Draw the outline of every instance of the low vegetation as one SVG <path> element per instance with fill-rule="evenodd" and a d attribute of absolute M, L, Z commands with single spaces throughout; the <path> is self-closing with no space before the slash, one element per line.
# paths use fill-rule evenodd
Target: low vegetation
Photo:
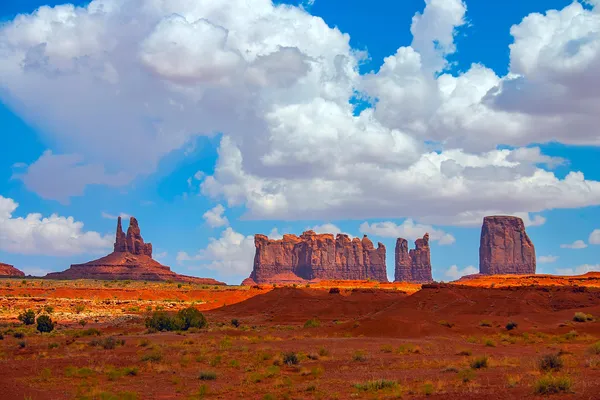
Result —
<path fill-rule="evenodd" d="M 572 382 L 570 378 L 566 376 L 562 376 L 556 377 L 550 374 L 548 374 L 540 378 L 535 382 L 534 387 L 534 393 L 542 395 L 563 393 L 570 392 L 572 386 Z"/>
<path fill-rule="evenodd" d="M 561 357 L 557 354 L 546 354 L 539 358 L 538 363 L 538 367 L 542 372 L 559 371 L 563 368 L 563 361 Z"/>
<path fill-rule="evenodd" d="M 152 316 L 147 318 L 145 322 L 146 327 L 158 331 L 185 331 L 191 328 L 204 328 L 208 325 L 206 319 L 202 313 L 193 307 L 189 307 L 179 311 L 177 314 L 173 315 L 163 311 L 157 311 L 153 312 Z"/>

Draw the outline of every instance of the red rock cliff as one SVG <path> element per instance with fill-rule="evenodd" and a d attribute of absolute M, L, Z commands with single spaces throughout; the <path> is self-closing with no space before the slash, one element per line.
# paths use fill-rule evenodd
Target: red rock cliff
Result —
<path fill-rule="evenodd" d="M 480 255 L 480 273 L 489 275 L 500 274 L 535 274 L 536 270 L 536 259 L 534 245 L 526 233 L 524 224 L 521 218 L 509 216 L 489 216 L 484 218 L 481 233 L 479 253 Z"/>
<path fill-rule="evenodd" d="M 432 276 L 429 241 L 429 235 L 426 233 L 423 238 L 415 240 L 415 249 L 408 250 L 408 243 L 406 239 L 401 238 L 397 239 L 395 251 L 395 282 L 427 283 L 433 281 Z"/>
<path fill-rule="evenodd" d="M 130 223 L 127 231 L 127 235 L 125 235 L 122 228 L 121 217 L 118 217 L 116 236 L 114 247 L 114 252 L 127 252 L 136 255 L 145 255 L 152 258 L 152 243 L 144 243 L 138 223 L 137 219 L 133 217 L 130 218 Z"/>
<path fill-rule="evenodd" d="M 0 277 L 24 277 L 25 275 L 23 272 L 9 264 L 0 263 Z"/>
<path fill-rule="evenodd" d="M 286 235 L 280 240 L 269 240 L 267 236 L 259 234 L 255 235 L 255 241 L 256 251 L 254 261 L 254 268 L 250 276 L 251 281 L 258 283 L 276 283 L 282 280 L 291 282 L 295 279 L 300 281 L 317 279 L 336 280 L 363 280 L 370 279 L 387 282 L 385 259 L 385 246 L 379 242 L 376 249 L 372 242 L 365 236 L 362 240 L 355 238 L 351 240 L 347 235 L 317 234 L 312 231 L 306 231 L 300 237 L 293 235 Z"/>

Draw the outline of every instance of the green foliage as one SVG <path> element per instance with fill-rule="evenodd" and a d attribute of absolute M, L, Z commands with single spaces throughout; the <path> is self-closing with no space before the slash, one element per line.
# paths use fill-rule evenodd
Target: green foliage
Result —
<path fill-rule="evenodd" d="M 563 361 L 561 357 L 557 354 L 547 354 L 543 356 L 538 360 L 538 366 L 540 370 L 544 372 L 553 371 L 558 371 L 562 369 L 563 365 Z"/>
<path fill-rule="evenodd" d="M 35 315 L 36 315 L 34 311 L 30 309 L 29 309 L 24 312 L 18 315 L 18 318 L 23 324 L 28 325 L 33 325 L 35 322 Z"/>
<path fill-rule="evenodd" d="M 54 329 L 55 324 L 54 323 L 48 315 L 42 315 L 37 318 L 37 325 L 36 329 L 40 332 L 43 333 L 47 333 L 53 331 Z"/>
<path fill-rule="evenodd" d="M 577 312 L 574 314 L 573 321 L 578 322 L 582 322 L 593 321 L 594 319 L 594 317 L 590 314 L 586 314 L 582 312 Z"/>
<path fill-rule="evenodd" d="M 297 354 L 293 352 L 288 352 L 283 354 L 283 362 L 288 365 L 296 365 L 300 362 L 299 361 Z"/>
<path fill-rule="evenodd" d="M 122 339 L 115 339 L 115 338 L 111 336 L 103 339 L 94 339 L 88 343 L 91 346 L 98 346 L 103 348 L 106 350 L 110 350 L 114 349 L 118 346 L 123 346 L 126 342 Z"/>
<path fill-rule="evenodd" d="M 374 380 L 363 383 L 358 383 L 353 386 L 360 391 L 367 391 L 372 392 L 387 389 L 393 389 L 398 387 L 398 382 L 393 380 L 387 380 L 382 379 L 378 380 Z"/>
<path fill-rule="evenodd" d="M 571 388 L 572 384 L 571 379 L 565 376 L 561 377 L 555 377 L 550 374 L 545 376 L 544 376 L 537 380 L 534 385 L 534 393 L 539 394 L 555 394 L 563 392 L 569 392 Z"/>
<path fill-rule="evenodd" d="M 476 369 L 487 368 L 488 366 L 488 357 L 486 356 L 482 356 L 472 360 L 470 364 L 471 368 Z"/>
<path fill-rule="evenodd" d="M 321 325 L 319 320 L 315 318 L 305 321 L 304 328 L 313 328 L 320 327 L 320 325 Z"/>
<path fill-rule="evenodd" d="M 598 341 L 590 346 L 588 349 L 588 351 L 592 354 L 600 355 L 600 341 Z"/>
<path fill-rule="evenodd" d="M 202 380 L 216 380 L 217 376 L 216 372 L 212 371 L 201 371 L 199 375 L 199 379 Z"/>
<path fill-rule="evenodd" d="M 179 311 L 175 316 L 162 311 L 155 311 L 152 316 L 147 318 L 145 322 L 147 328 L 159 331 L 168 331 L 187 330 L 190 328 L 203 328 L 207 326 L 207 322 L 206 319 L 202 313 L 193 307 L 189 307 Z"/>

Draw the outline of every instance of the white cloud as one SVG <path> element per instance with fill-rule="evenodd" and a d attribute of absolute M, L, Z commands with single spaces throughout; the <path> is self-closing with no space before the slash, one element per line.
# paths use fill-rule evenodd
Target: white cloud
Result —
<path fill-rule="evenodd" d="M 225 226 L 229 226 L 229 222 L 227 217 L 223 215 L 225 208 L 220 204 L 219 204 L 210 210 L 206 211 L 203 215 L 203 217 L 208 225 L 213 228 Z"/>
<path fill-rule="evenodd" d="M 279 240 L 283 238 L 283 235 L 279 233 L 278 229 L 277 228 L 273 228 L 268 235 L 267 235 L 269 239 L 275 240 Z"/>
<path fill-rule="evenodd" d="M 101 214 L 102 218 L 114 220 L 117 220 L 119 216 L 120 217 L 123 219 L 129 219 L 130 217 L 130 215 L 126 213 L 121 213 L 118 215 L 114 215 L 106 212 L 102 212 Z"/>
<path fill-rule="evenodd" d="M 416 223 L 411 219 L 406 219 L 402 224 L 398 225 L 390 221 L 373 223 L 363 222 L 360 227 L 360 232 L 367 234 L 371 234 L 376 236 L 392 238 L 404 238 L 410 240 L 415 240 L 422 237 L 428 232 L 431 241 L 437 241 L 441 245 L 446 245 L 453 244 L 456 240 L 452 235 L 447 233 L 442 230 L 436 229 L 430 225 L 427 225 Z"/>
<path fill-rule="evenodd" d="M 320 234 L 331 234 L 336 235 L 342 233 L 344 233 L 340 228 L 333 224 L 329 223 L 324 224 L 306 228 L 306 230 L 313 230 L 315 233 Z"/>
<path fill-rule="evenodd" d="M 245 236 L 228 227 L 222 233 L 220 238 L 209 238 L 210 242 L 205 249 L 200 250 L 196 255 L 190 255 L 185 252 L 179 252 L 176 257 L 177 261 L 181 264 L 192 261 L 201 261 L 201 267 L 217 271 L 225 275 L 249 275 L 253 267 L 253 259 L 255 251 L 254 236 Z"/>
<path fill-rule="evenodd" d="M 537 262 L 541 264 L 548 263 L 553 263 L 557 261 L 559 257 L 558 256 L 548 255 L 546 256 L 540 256 L 537 258 Z"/>
<path fill-rule="evenodd" d="M 14 200 L 0 195 L 0 250 L 11 253 L 33 255 L 66 256 L 78 254 L 103 252 L 111 247 L 114 239 L 109 235 L 102 236 L 96 232 L 83 230 L 84 226 L 82 222 L 75 221 L 73 217 L 64 217 L 53 214 L 47 218 L 38 213 L 32 213 L 24 217 L 12 217 L 19 205 Z"/>
<path fill-rule="evenodd" d="M 561 244 L 560 246 L 561 248 L 572 249 L 582 249 L 588 247 L 586 243 L 582 240 L 577 240 L 570 244 Z"/>
<path fill-rule="evenodd" d="M 589 236 L 588 242 L 593 245 L 600 245 L 600 229 L 596 229 L 592 231 L 592 232 Z"/>
<path fill-rule="evenodd" d="M 445 276 L 449 277 L 453 280 L 456 280 L 466 275 L 476 274 L 479 272 L 477 268 L 473 266 L 468 266 L 462 269 L 459 269 L 457 265 L 453 265 L 447 269 L 445 273 Z"/>
<path fill-rule="evenodd" d="M 459 75 L 441 74 L 448 65 L 445 57 L 457 51 L 454 39 L 456 28 L 465 24 L 467 6 L 460 0 L 427 0 L 425 10 L 412 18 L 412 45 L 400 48 L 376 71 L 361 77 L 357 67 L 365 54 L 349 47 L 350 37 L 299 7 L 273 4 L 270 0 L 216 0 L 208 2 L 136 0 L 96 0 L 81 9 L 73 6 L 43 7 L 33 15 L 23 15 L 0 27 L 0 99 L 33 125 L 37 126 L 66 154 L 78 154 L 77 169 L 91 173 L 73 176 L 75 182 L 51 188 L 41 184 L 53 180 L 44 169 L 29 187 L 44 196 L 63 200 L 83 192 L 86 184 L 126 185 L 135 176 L 152 173 L 165 155 L 192 145 L 196 136 L 223 132 L 215 174 L 202 178 L 202 193 L 230 206 L 244 206 L 249 218 L 333 220 L 351 218 L 413 218 L 425 224 L 478 225 L 484 213 L 533 215 L 553 208 L 575 208 L 600 204 L 600 182 L 586 180 L 582 173 L 574 170 L 562 179 L 549 170 L 565 161 L 545 155 L 530 143 L 599 144 L 598 127 L 600 39 L 596 33 L 600 14 L 575 3 L 559 11 L 531 15 L 510 30 L 514 38 L 509 76 L 501 77 L 479 63 Z M 355 116 L 349 100 L 359 91 L 377 101 L 375 107 Z M 433 152 L 423 142 L 434 141 L 441 152 Z M 531 225 L 541 225 L 543 217 L 533 217 Z M 495 150 L 498 144 L 509 145 L 513 150 Z"/>
<path fill-rule="evenodd" d="M 600 271 L 600 264 L 593 265 L 587 264 L 585 264 L 575 267 L 576 268 L 558 269 L 557 268 L 556 273 L 560 275 L 581 275 L 590 272 L 595 272 Z"/>

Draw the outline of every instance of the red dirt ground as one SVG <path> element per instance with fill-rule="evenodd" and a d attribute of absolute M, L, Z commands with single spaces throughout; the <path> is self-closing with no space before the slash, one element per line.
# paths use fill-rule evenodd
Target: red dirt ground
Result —
<path fill-rule="evenodd" d="M 536 364 L 543 354 L 558 354 L 564 365 L 551 376 L 567 378 L 570 388 L 552 397 L 564 399 L 600 399 L 600 344 L 593 347 L 600 339 L 600 290 L 596 286 L 598 276 L 564 277 L 480 277 L 451 284 L 427 285 L 421 290 L 415 285 L 356 282 L 324 282 L 308 287 L 207 287 L 161 283 L 84 281 L 64 282 L 0 280 L 0 361 L 0 399 L 13 399 L 351 399 L 431 398 L 436 399 L 534 399 L 544 397 L 534 393 L 536 382 L 546 375 Z M 177 333 L 148 333 L 143 323 L 148 307 L 176 310 L 190 305 L 205 311 L 209 328 Z M 60 324 L 53 333 L 40 334 L 16 321 L 17 314 L 26 308 L 42 311 L 47 304 L 54 308 L 51 315 Z M 89 343 L 111 337 L 125 342 L 110 350 Z M 387 380 L 388 388 L 369 387 L 366 391 L 354 385 L 381 379 Z M 300 362 L 296 365 L 282 364 L 282 353 L 295 352 Z M 488 356 L 488 367 L 479 369 L 469 366 L 475 358 Z M 572 320 L 576 311 L 590 315 L 586 323 Z M 199 380 L 202 371 L 215 373 L 215 380 Z M 86 328 L 99 329 L 100 336 L 83 336 Z M 513 320 L 518 327 L 509 331 L 505 326 Z M 241 325 L 236 328 L 230 322 L 237 318 Z M 76 322 L 83 319 L 88 323 L 84 328 Z M 339 293 L 330 293 L 330 287 L 339 288 Z"/>

